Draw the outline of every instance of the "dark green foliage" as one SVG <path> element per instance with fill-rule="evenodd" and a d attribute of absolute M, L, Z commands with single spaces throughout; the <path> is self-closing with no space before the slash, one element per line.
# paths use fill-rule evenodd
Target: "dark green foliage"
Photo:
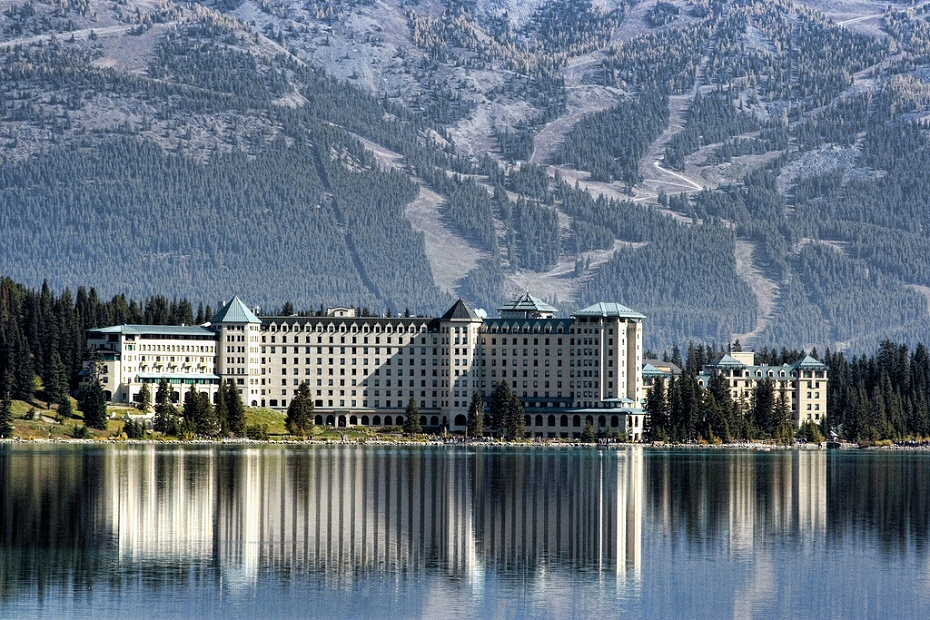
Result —
<path fill-rule="evenodd" d="M 66 373 L 67 372 L 60 355 L 58 351 L 54 351 L 52 355 L 51 366 L 48 380 L 45 384 L 46 401 L 50 404 L 56 404 L 60 405 L 68 398 L 69 388 Z"/>
<path fill-rule="evenodd" d="M 561 251 L 560 232 L 557 213 L 555 209 L 543 207 L 522 199 L 516 203 L 511 212 L 510 227 L 513 232 L 508 239 L 509 258 L 512 266 L 537 271 L 545 271 L 557 264 Z"/>
<path fill-rule="evenodd" d="M 609 182 L 619 180 L 630 186 L 640 182 L 639 162 L 648 147 L 669 123 L 668 98 L 657 90 L 644 91 L 636 100 L 627 100 L 612 109 L 587 115 L 566 135 L 565 140 L 554 155 L 555 162 L 590 172 L 594 180 Z"/>
<path fill-rule="evenodd" d="M 234 436 L 240 437 L 245 434 L 245 410 L 241 395 L 238 389 L 230 379 L 227 384 L 225 403 L 226 415 L 226 424 L 224 428 L 224 434 L 230 434 Z M 311 400 L 311 408 L 313 404 Z"/>
<path fill-rule="evenodd" d="M 655 379 L 645 405 L 646 417 L 647 422 L 646 426 L 645 439 L 648 441 L 668 441 L 668 419 L 667 400 L 664 380 L 660 377 Z"/>
<path fill-rule="evenodd" d="M 213 33 L 191 32 L 183 28 L 176 37 L 164 41 L 155 51 L 155 57 L 149 62 L 148 75 L 153 78 L 194 86 L 211 91 L 230 94 L 242 105 L 246 105 L 269 101 L 285 93 L 288 89 L 287 81 L 281 71 L 260 70 L 258 61 L 252 54 L 231 49 L 214 41 L 208 41 L 198 45 L 189 44 L 193 36 L 202 35 L 209 36 Z"/>
<path fill-rule="evenodd" d="M 494 225 L 495 204 L 490 193 L 483 187 L 469 179 L 463 181 L 448 195 L 444 213 L 454 228 L 473 240 L 475 244 L 490 251 L 495 252 L 497 248 L 497 235 Z"/>
<path fill-rule="evenodd" d="M 152 395 L 151 390 L 148 383 L 144 383 L 140 391 L 140 407 L 144 413 L 148 413 L 152 407 Z"/>
<path fill-rule="evenodd" d="M 128 439 L 140 440 L 145 438 L 145 429 L 143 423 L 139 421 L 136 421 L 130 418 L 126 422 L 123 430 Z"/>
<path fill-rule="evenodd" d="M 304 437 L 312 431 L 314 424 L 313 418 L 314 406 L 311 390 L 307 383 L 302 383 L 289 404 L 285 421 L 285 425 L 289 434 L 301 437 Z"/>
<path fill-rule="evenodd" d="M 680 10 L 678 7 L 671 3 L 659 0 L 647 14 L 646 21 L 651 27 L 656 28 L 666 25 L 674 21 L 678 17 Z"/>
<path fill-rule="evenodd" d="M 841 353 L 827 352 L 823 360 L 830 370 L 827 427 L 849 441 L 873 442 L 885 439 L 897 440 L 912 437 L 930 437 L 930 353 L 925 345 L 920 344 L 911 352 L 907 345 L 886 340 L 880 343 L 876 352 L 868 357 L 864 355 L 848 359 Z"/>
<path fill-rule="evenodd" d="M 252 424 L 246 426 L 244 432 L 246 437 L 253 440 L 260 441 L 267 441 L 269 437 L 268 428 L 268 424 Z"/>
<path fill-rule="evenodd" d="M 710 19 L 692 25 L 642 34 L 614 46 L 603 62 L 601 78 L 605 84 L 614 85 L 630 84 L 634 86 L 656 88 L 661 92 L 680 94 L 692 87 L 699 67 L 703 50 L 710 38 L 713 26 Z"/>
<path fill-rule="evenodd" d="M 592 45 L 600 46 L 606 43 L 613 31 L 623 20 L 628 8 L 623 5 L 608 11 L 588 0 L 550 0 L 540 5 L 535 11 L 527 27 L 527 34 L 535 38 L 540 46 L 550 51 L 578 48 L 584 49 Z"/>
<path fill-rule="evenodd" d="M 227 382 L 221 382 L 217 395 L 216 402 L 214 409 L 220 436 L 228 436 L 230 433 L 228 423 L 228 406 L 227 402 L 229 395 L 230 388 L 234 391 L 236 390 L 234 382 L 231 381 Z"/>
<path fill-rule="evenodd" d="M 155 431 L 168 435 L 178 435 L 180 428 L 180 422 L 177 410 L 172 403 L 172 388 L 166 379 L 162 379 L 160 382 L 156 391 L 155 402 L 155 410 L 153 426 Z"/>
<path fill-rule="evenodd" d="M 580 443 L 595 443 L 597 440 L 597 434 L 593 425 L 589 419 L 586 423 L 582 431 L 580 438 Z"/>
<path fill-rule="evenodd" d="M 805 421 L 797 432 L 797 436 L 808 443 L 821 443 L 825 438 L 820 429 L 819 426 L 810 421 Z"/>
<path fill-rule="evenodd" d="M 503 158 L 511 162 L 519 160 L 528 160 L 532 154 L 534 146 L 534 132 L 528 128 L 522 127 L 518 127 L 514 131 L 504 130 L 499 130 L 494 133 L 497 140 L 498 147 Z"/>
<path fill-rule="evenodd" d="M 8 438 L 13 436 L 13 429 L 12 423 L 13 418 L 12 409 L 12 401 L 11 397 L 13 378 L 11 372 L 7 371 L 2 374 L 2 384 L 0 384 L 0 438 Z"/>
<path fill-rule="evenodd" d="M 515 393 L 511 392 L 509 396 L 502 422 L 502 437 L 506 440 L 513 441 L 522 439 L 525 435 L 525 420 L 526 412 L 523 404 Z M 507 382 L 502 382 L 505 386 Z"/>
<path fill-rule="evenodd" d="M 464 278 L 460 281 L 458 289 L 461 297 L 476 308 L 492 309 L 500 302 L 505 275 L 499 259 L 485 260 L 479 261 L 477 266 L 466 274 Z"/>
<path fill-rule="evenodd" d="M 58 406 L 57 413 L 57 417 L 63 420 L 69 418 L 73 416 L 73 409 L 71 403 L 70 397 L 64 397 L 60 402 Z"/>
<path fill-rule="evenodd" d="M 474 391 L 469 408 L 467 420 L 467 432 L 469 437 L 476 438 L 480 438 L 484 436 L 484 404 L 480 392 Z"/>
<path fill-rule="evenodd" d="M 403 431 L 405 435 L 414 435 L 422 432 L 422 428 L 420 418 L 419 406 L 416 397 L 411 395 L 405 410 L 405 419 L 403 427 Z"/>
<path fill-rule="evenodd" d="M 757 383 L 753 391 L 752 398 L 752 411 L 753 419 L 756 425 L 763 433 L 772 436 L 784 420 L 778 420 L 775 414 L 775 392 L 773 383 L 769 378 Z"/>
<path fill-rule="evenodd" d="M 737 109 L 733 104 L 734 92 L 719 90 L 705 95 L 696 95 L 689 109 L 685 129 L 674 136 L 666 148 L 664 161 L 666 166 L 679 170 L 684 170 L 684 158 L 704 146 L 722 141 L 729 137 L 759 129 L 760 125 L 752 116 Z"/>
<path fill-rule="evenodd" d="M 201 436 L 210 437 L 219 434 L 220 429 L 214 408 L 207 393 L 197 391 L 195 386 L 191 386 L 184 396 L 183 419 L 183 425 L 191 432 Z"/>
<path fill-rule="evenodd" d="M 95 363 L 91 362 L 87 378 L 78 390 L 78 406 L 84 415 L 85 424 L 92 429 L 107 430 L 107 419 L 106 398 L 98 376 Z"/>
<path fill-rule="evenodd" d="M 490 417 L 490 428 L 502 434 L 506 421 L 507 421 L 512 394 L 509 384 L 505 381 L 500 381 L 494 385 L 489 399 L 488 406 Z"/>

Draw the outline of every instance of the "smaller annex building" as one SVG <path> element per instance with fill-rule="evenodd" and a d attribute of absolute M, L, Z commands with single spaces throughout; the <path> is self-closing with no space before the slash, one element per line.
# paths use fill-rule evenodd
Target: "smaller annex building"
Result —
<path fill-rule="evenodd" d="M 352 308 L 334 308 L 319 316 L 257 316 L 237 296 L 202 326 L 156 326 L 124 325 L 87 330 L 87 346 L 99 361 L 99 375 L 109 400 L 122 403 L 139 402 L 143 384 L 154 394 L 155 384 L 166 378 L 174 390 L 173 400 L 180 403 L 191 388 L 215 398 L 221 381 L 233 381 L 247 405 L 284 411 L 301 384 L 309 384 L 314 395 L 315 423 L 337 427 L 402 425 L 409 398 L 417 399 L 423 427 L 464 432 L 470 400 L 475 391 L 487 400 L 497 382 L 506 381 L 525 407 L 527 435 L 548 438 L 578 438 L 587 422 L 603 431 L 627 434 L 633 440 L 641 440 L 644 424 L 642 404 L 642 333 L 644 316 L 618 303 L 597 303 L 560 319 L 555 308 L 528 293 L 499 308 L 499 318 L 484 318 L 460 299 L 440 317 L 358 317 Z"/>
<path fill-rule="evenodd" d="M 754 352 L 734 352 L 724 355 L 704 367 L 697 379 L 699 387 L 707 387 L 714 373 L 727 377 L 734 401 L 743 404 L 744 410 L 751 406 L 753 391 L 759 383 L 767 379 L 772 381 L 776 396 L 784 394 L 794 425 L 799 428 L 804 422 L 820 423 L 826 415 L 828 375 L 827 366 L 810 356 L 806 356 L 794 363 L 778 366 L 756 365 Z"/>

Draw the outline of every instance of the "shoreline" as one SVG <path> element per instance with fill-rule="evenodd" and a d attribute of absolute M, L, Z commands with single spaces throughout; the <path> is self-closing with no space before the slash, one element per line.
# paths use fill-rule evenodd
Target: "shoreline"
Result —
<path fill-rule="evenodd" d="M 61 437 L 57 438 L 8 438 L 0 439 L 0 444 L 34 444 L 38 445 L 59 444 L 114 445 L 213 446 L 295 446 L 318 447 L 346 446 L 363 447 L 373 446 L 410 447 L 424 448 L 429 447 L 458 448 L 514 448 L 519 447 L 539 449 L 599 449 L 614 450 L 628 447 L 663 450 L 670 449 L 748 451 L 761 452 L 803 450 L 826 450 L 826 447 L 815 444 L 778 445 L 753 442 L 713 444 L 660 444 L 623 442 L 600 444 L 541 441 L 537 442 L 461 441 L 401 440 L 376 439 L 358 440 L 323 440 L 305 439 L 256 440 L 245 438 L 205 439 L 182 440 L 178 439 L 123 439 L 119 438 L 85 439 Z M 844 450 L 930 452 L 930 445 L 900 445 L 860 447 L 854 443 L 843 443 L 835 450 Z"/>

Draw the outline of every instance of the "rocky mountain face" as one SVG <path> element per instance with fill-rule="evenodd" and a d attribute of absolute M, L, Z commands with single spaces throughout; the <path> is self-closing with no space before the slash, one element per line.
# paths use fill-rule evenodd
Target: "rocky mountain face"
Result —
<path fill-rule="evenodd" d="M 617 300 L 648 315 L 647 346 L 658 350 L 688 341 L 863 350 L 881 340 L 928 341 L 930 165 L 930 4 L 856 1 L 474 0 L 223 0 L 205 3 L 16 0 L 0 4 L 0 263 L 3 274 L 37 287 L 46 278 L 54 288 L 94 285 L 102 295 L 159 293 L 216 303 L 235 294 L 267 308 L 353 304 L 374 311 L 438 313 L 458 297 L 490 310 L 526 289 L 568 312 L 596 300 Z"/>

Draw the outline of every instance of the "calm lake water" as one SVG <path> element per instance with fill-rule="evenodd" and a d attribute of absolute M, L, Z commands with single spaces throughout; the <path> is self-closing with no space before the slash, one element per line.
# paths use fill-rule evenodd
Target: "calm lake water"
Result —
<path fill-rule="evenodd" d="M 625 448 L 619 450 L 261 446 L 47 445 L 0 445 L 0 618 L 480 617 L 857 617 L 918 618 L 930 615 L 930 453 L 837 451 L 770 452 Z"/>

